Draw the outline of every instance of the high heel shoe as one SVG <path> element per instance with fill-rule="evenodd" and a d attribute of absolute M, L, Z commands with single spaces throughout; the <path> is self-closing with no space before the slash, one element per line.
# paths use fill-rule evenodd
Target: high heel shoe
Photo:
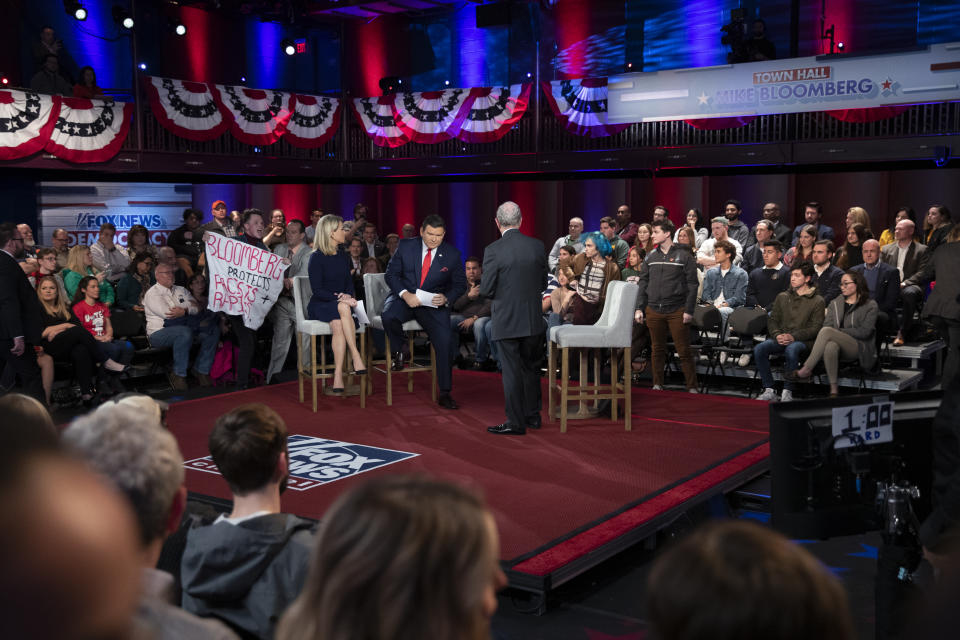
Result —
<path fill-rule="evenodd" d="M 345 390 L 344 387 L 332 387 L 331 389 L 331 393 L 338 396 L 342 396 L 343 395 Z"/>
<path fill-rule="evenodd" d="M 362 376 L 367 374 L 367 369 L 363 368 L 365 369 L 358 369 L 353 372 L 357 375 Z"/>
<path fill-rule="evenodd" d="M 126 370 L 128 366 L 115 361 L 111 359 L 107 359 L 103 364 L 103 367 L 112 372 L 118 373 Z"/>

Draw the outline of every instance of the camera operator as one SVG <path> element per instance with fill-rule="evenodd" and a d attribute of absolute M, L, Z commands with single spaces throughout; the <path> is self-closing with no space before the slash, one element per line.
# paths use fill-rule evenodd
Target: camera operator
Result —
<path fill-rule="evenodd" d="M 745 41 L 744 46 L 746 53 L 746 62 L 770 60 L 776 60 L 776 49 L 774 43 L 766 37 L 764 20 L 758 18 L 753 21 L 751 28 L 751 38 Z"/>
<path fill-rule="evenodd" d="M 725 25 L 721 29 L 722 34 L 721 43 L 730 47 L 731 50 L 727 57 L 728 63 L 741 63 L 776 59 L 776 52 L 775 45 L 766 37 L 764 20 L 757 18 L 751 23 L 750 38 L 745 38 L 746 25 L 743 10 L 733 9 L 731 13 L 731 22 Z"/>

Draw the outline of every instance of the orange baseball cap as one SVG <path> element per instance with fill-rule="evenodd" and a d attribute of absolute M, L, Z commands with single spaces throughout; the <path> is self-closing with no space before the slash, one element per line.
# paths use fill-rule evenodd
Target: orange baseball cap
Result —
<path fill-rule="evenodd" d="M 225 209 L 226 207 L 226 203 L 222 200 L 217 200 L 212 203 L 212 204 L 211 208 L 214 209 L 222 207 Z"/>

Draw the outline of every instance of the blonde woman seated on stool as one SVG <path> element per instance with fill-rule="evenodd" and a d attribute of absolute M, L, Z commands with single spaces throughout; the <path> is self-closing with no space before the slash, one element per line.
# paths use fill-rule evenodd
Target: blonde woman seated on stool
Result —
<path fill-rule="evenodd" d="M 870 298 L 867 282 L 861 272 L 848 271 L 840 278 L 841 295 L 834 299 L 828 307 L 823 327 L 819 332 L 810 354 L 800 369 L 788 376 L 802 379 L 810 377 L 815 366 L 822 358 L 828 376 L 831 397 L 837 396 L 839 391 L 838 374 L 840 361 L 857 361 L 864 370 L 872 369 L 877 360 L 876 345 L 874 338 L 878 309 L 877 303 Z"/>

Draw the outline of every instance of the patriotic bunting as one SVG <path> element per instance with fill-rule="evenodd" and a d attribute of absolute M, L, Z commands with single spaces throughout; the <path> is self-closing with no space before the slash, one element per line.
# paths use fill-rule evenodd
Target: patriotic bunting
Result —
<path fill-rule="evenodd" d="M 29 91 L 6 90 L 0 92 L 0 160 L 12 160 L 26 157 L 43 149 L 57 120 L 60 105 L 59 98 Z"/>
<path fill-rule="evenodd" d="M 91 100 L 80 98 L 59 97 L 60 105 L 59 114 L 45 146 L 46 150 L 61 159 L 78 163 L 103 162 L 116 155 L 127 136 L 133 111 L 133 103 L 118 103 L 111 100 Z"/>
<path fill-rule="evenodd" d="M 409 142 L 409 138 L 396 124 L 393 107 L 394 95 L 390 94 L 382 97 L 354 98 L 355 113 L 362 127 L 376 145 L 391 148 L 401 146 Z"/>
<path fill-rule="evenodd" d="M 231 135 L 242 142 L 253 145 L 266 145 L 273 144 L 284 134 L 286 125 L 291 115 L 290 103 L 293 97 L 289 94 L 271 90 L 249 89 L 244 87 L 216 84 L 214 88 L 214 97 L 221 109 L 222 113 L 229 114 Z"/>
<path fill-rule="evenodd" d="M 394 118 L 397 126 L 410 141 L 427 144 L 435 144 L 449 139 L 455 136 L 467 114 L 465 106 L 472 92 L 462 89 L 450 89 L 441 91 L 398 93 L 394 100 Z"/>
<path fill-rule="evenodd" d="M 541 83 L 553 113 L 564 122 L 567 130 L 577 135 L 593 137 L 603 137 L 616 134 L 630 125 L 607 125 L 607 98 L 608 94 L 606 77 L 593 79 L 566 80 Z"/>
<path fill-rule="evenodd" d="M 230 125 L 230 121 L 224 117 L 209 86 L 205 83 L 191 82 L 159 77 L 145 77 L 145 83 L 152 112 L 161 125 L 175 135 L 198 142 L 213 140 L 221 136 Z"/>
<path fill-rule="evenodd" d="M 486 87 L 467 89 L 451 89 L 440 91 L 401 93 L 380 97 L 356 98 L 354 104 L 356 116 L 371 139 L 379 146 L 396 147 L 411 142 L 432 144 L 455 138 L 471 143 L 493 142 L 503 137 L 524 114 L 529 102 L 530 84 L 519 84 L 508 87 Z"/>
<path fill-rule="evenodd" d="M 301 94 L 293 94 L 292 113 L 286 128 L 285 138 L 291 145 L 301 148 L 314 148 L 322 146 L 335 135 L 339 127 L 340 117 L 340 101 L 334 98 Z"/>
<path fill-rule="evenodd" d="M 516 84 L 509 87 L 475 88 L 471 90 L 472 105 L 457 137 L 464 142 L 473 143 L 486 143 L 496 141 L 503 137 L 524 114 L 528 106 L 531 84 Z"/>

